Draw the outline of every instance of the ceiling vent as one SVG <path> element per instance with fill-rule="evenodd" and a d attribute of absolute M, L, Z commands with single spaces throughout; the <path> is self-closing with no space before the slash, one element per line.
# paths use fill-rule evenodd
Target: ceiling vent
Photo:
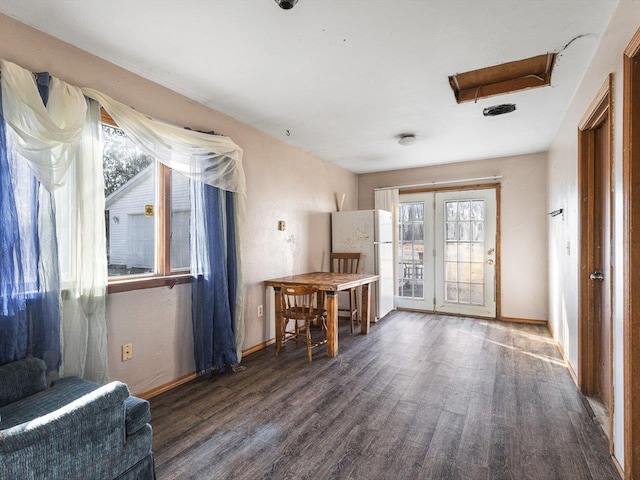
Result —
<path fill-rule="evenodd" d="M 401 145 L 406 146 L 410 146 L 416 143 L 418 140 L 417 136 L 415 134 L 411 134 L 407 133 L 408 134 L 403 134 L 399 135 L 398 143 Z"/>
<path fill-rule="evenodd" d="M 483 109 L 483 114 L 485 117 L 502 115 L 508 113 L 510 113 L 516 110 L 516 104 L 499 104 L 501 105 L 496 105 L 488 107 Z"/>
<path fill-rule="evenodd" d="M 552 72 L 556 57 L 554 52 L 534 57 L 458 74 L 449 77 L 449 81 L 457 102 L 461 103 L 522 90 L 550 85 Z"/>

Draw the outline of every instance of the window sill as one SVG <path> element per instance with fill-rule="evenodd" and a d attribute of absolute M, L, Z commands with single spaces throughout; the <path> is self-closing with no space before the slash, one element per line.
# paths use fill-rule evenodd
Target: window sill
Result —
<path fill-rule="evenodd" d="M 108 283 L 108 294 L 118 293 L 136 290 L 161 287 L 167 287 L 172 288 L 176 285 L 190 283 L 191 281 L 191 277 L 189 273 L 166 276 L 157 276 L 142 278 L 138 278 L 122 280 L 113 280 Z"/>

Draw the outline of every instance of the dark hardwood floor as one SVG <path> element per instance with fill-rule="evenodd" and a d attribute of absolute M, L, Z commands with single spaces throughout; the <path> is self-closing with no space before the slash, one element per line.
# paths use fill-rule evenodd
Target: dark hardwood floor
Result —
<path fill-rule="evenodd" d="M 289 344 L 277 358 L 274 345 L 244 358 L 245 372 L 212 375 L 211 379 L 198 379 L 150 400 L 158 480 L 191 478 L 196 479 L 514 479 L 566 480 L 620 479 L 608 453 L 608 441 L 573 382 L 546 327 L 404 312 L 394 312 L 372 327 L 369 335 L 350 334 L 348 325 L 340 328 L 340 356 L 329 360 L 322 346 L 315 350 L 313 363 L 306 362 L 306 348 Z"/>

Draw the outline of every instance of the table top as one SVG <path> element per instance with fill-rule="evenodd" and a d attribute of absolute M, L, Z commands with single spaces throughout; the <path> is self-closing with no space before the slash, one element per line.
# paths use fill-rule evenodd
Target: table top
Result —
<path fill-rule="evenodd" d="M 379 275 L 342 273 L 322 272 L 312 272 L 267 280 L 263 283 L 268 286 L 279 287 L 285 285 L 306 285 L 311 286 L 319 290 L 332 291 L 340 291 L 367 284 L 378 281 Z"/>

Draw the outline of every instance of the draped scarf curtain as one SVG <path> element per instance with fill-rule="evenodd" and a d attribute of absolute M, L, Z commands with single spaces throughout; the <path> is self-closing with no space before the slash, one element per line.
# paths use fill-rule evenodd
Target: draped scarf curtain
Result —
<path fill-rule="evenodd" d="M 192 179 L 195 211 L 192 228 L 198 231 L 197 249 L 207 254 L 192 256 L 194 277 L 194 304 L 194 348 L 198 373 L 240 361 L 244 330 L 238 232 L 238 217 L 244 210 L 245 180 L 242 168 L 242 150 L 228 138 L 190 131 L 152 119 L 92 89 L 80 89 L 47 75 L 47 81 L 36 81 L 31 73 L 12 63 L 0 60 L 0 88 L 3 95 L 0 135 L 0 254 L 0 323 L 0 363 L 23 357 L 28 353 L 49 358 L 48 364 L 53 371 L 60 363 L 60 334 L 55 325 L 62 323 L 63 375 L 72 374 L 100 382 L 108 380 L 105 307 L 107 274 L 101 139 L 98 107 L 103 107 L 134 142 L 161 162 Z M 29 330 L 36 337 L 44 332 L 43 346 L 27 352 L 24 345 Z M 60 278 L 63 284 L 65 300 L 60 308 Z M 33 321 L 37 315 L 47 319 L 34 327 Z M 214 332 L 203 339 L 197 335 L 204 331 Z M 29 181 L 15 172 L 29 172 Z"/>
<path fill-rule="evenodd" d="M 242 166 L 242 149 L 227 137 L 219 135 L 210 135 L 199 131 L 189 130 L 153 119 L 93 89 L 83 88 L 82 93 L 98 102 L 114 120 L 119 127 L 142 149 L 157 160 L 191 179 L 228 191 L 236 192 L 244 196 L 246 189 L 245 178 Z"/>

